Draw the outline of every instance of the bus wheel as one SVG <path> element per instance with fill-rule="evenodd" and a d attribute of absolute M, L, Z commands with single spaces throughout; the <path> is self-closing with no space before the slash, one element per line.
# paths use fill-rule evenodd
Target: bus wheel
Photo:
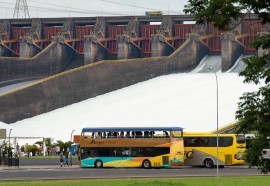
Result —
<path fill-rule="evenodd" d="M 213 168 L 214 164 L 213 160 L 208 158 L 209 159 L 205 159 L 204 162 L 204 166 L 207 168 Z"/>
<path fill-rule="evenodd" d="M 103 166 L 103 162 L 101 160 L 97 160 L 95 163 L 95 168 L 102 168 Z"/>
<path fill-rule="evenodd" d="M 151 167 L 151 162 L 148 160 L 144 160 L 142 164 L 142 167 L 146 169 L 150 169 Z"/>

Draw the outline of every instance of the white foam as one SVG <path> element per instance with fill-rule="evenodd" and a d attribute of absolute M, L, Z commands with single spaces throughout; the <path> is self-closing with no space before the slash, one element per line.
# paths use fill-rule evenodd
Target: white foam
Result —
<path fill-rule="evenodd" d="M 12 136 L 50 137 L 56 140 L 61 140 L 65 141 L 70 140 L 71 130 L 75 130 L 74 134 L 80 134 L 82 127 L 149 126 L 179 126 L 185 128 L 185 131 L 208 131 L 216 129 L 216 108 L 217 104 L 216 99 L 216 82 L 214 73 L 180 73 L 163 76 L 125 88 L 93 98 L 31 118 L 19 121 L 11 125 L 13 127 Z M 243 92 L 250 92 L 258 89 L 258 85 L 242 84 L 243 79 L 234 73 L 217 73 L 219 88 L 219 125 L 222 126 L 235 121 L 235 113 L 239 99 Z"/>

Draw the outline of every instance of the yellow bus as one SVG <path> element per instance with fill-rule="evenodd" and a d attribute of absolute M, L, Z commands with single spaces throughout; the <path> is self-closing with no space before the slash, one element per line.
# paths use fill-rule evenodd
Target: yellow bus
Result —
<path fill-rule="evenodd" d="M 210 133 L 192 133 L 184 132 L 184 148 L 185 152 L 184 161 L 184 165 L 197 166 L 204 166 L 208 168 L 211 168 L 217 165 L 217 135 Z M 228 134 L 219 134 L 218 137 L 218 165 L 222 166 L 227 165 L 237 165 L 244 164 L 244 154 L 246 150 L 246 143 L 244 135 Z"/>
<path fill-rule="evenodd" d="M 83 128 L 81 134 L 79 145 L 79 165 L 82 167 L 93 167 L 97 168 L 108 167 L 144 167 L 142 168 L 160 167 L 179 166 L 183 165 L 184 156 L 183 135 L 183 129 L 180 127 L 135 127 L 131 128 L 118 127 L 114 128 Z"/>
<path fill-rule="evenodd" d="M 146 11 L 145 14 L 147 16 L 161 16 L 163 13 L 160 11 Z"/>

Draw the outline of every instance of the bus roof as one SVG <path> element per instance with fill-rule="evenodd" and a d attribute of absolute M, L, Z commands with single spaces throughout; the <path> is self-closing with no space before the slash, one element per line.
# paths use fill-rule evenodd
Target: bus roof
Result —
<path fill-rule="evenodd" d="M 184 129 L 180 127 L 107 127 L 105 128 L 84 128 L 83 127 L 82 132 L 110 132 L 127 131 L 181 131 Z"/>

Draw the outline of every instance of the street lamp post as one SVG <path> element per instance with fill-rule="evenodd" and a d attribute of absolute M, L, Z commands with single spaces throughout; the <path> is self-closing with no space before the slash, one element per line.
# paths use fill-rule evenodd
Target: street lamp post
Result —
<path fill-rule="evenodd" d="M 10 136 L 12 129 L 10 129 L 9 134 L 9 142 L 8 155 L 8 160 L 9 168 L 11 165 L 11 158 L 12 154 L 11 153 L 10 140 Z"/>
<path fill-rule="evenodd" d="M 216 165 L 217 167 L 216 172 L 216 176 L 219 177 L 219 158 L 218 154 L 219 148 L 219 103 L 218 105 L 219 101 L 218 102 L 219 98 L 218 85 L 218 80 L 216 72 L 214 70 L 216 85 L 216 120 L 217 118 L 216 123 L 216 139 L 217 137 L 216 144 L 217 142 L 216 147 Z M 213 70 L 212 66 L 207 69 Z"/>
<path fill-rule="evenodd" d="M 72 150 L 71 148 L 70 161 L 70 166 L 72 166 Z M 75 130 L 72 130 L 70 140 L 72 143 L 72 135 Z M 71 146 L 72 148 L 72 145 Z"/>
<path fill-rule="evenodd" d="M 10 129 L 9 136 L 9 152 L 10 150 L 10 136 L 12 129 Z"/>
<path fill-rule="evenodd" d="M 217 137 L 216 135 L 217 139 L 216 152 L 216 163 L 217 169 L 216 176 L 219 177 L 219 157 L 218 159 L 219 155 L 218 157 L 219 141 L 219 116 L 218 118 L 219 114 L 219 107 L 218 102 L 219 104 L 218 97 L 219 99 L 218 86 L 218 80 L 216 72 L 214 72 L 216 80 L 216 99 L 217 97 L 216 104 L 216 112 L 217 110 L 216 116 L 217 122 L 216 120 L 217 126 L 216 126 L 217 128 L 217 132 L 216 130 Z"/>

